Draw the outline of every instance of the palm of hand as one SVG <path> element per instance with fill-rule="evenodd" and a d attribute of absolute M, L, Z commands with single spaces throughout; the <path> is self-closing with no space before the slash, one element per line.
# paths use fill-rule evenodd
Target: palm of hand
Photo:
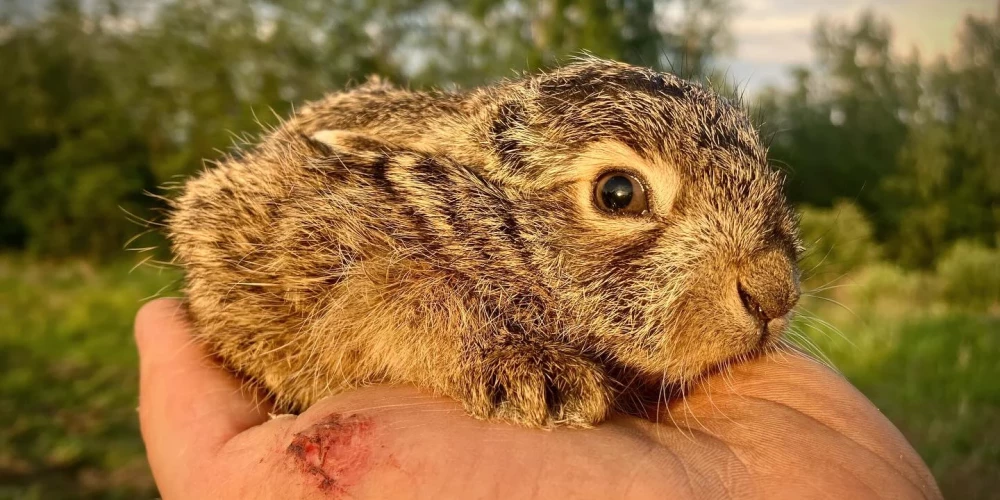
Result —
<path fill-rule="evenodd" d="M 158 300 L 141 310 L 136 327 L 142 362 L 140 419 L 153 473 L 164 498 L 701 498 L 874 498 L 940 498 L 940 493 L 924 464 L 897 430 L 864 397 L 839 376 L 798 354 L 780 353 L 736 367 L 730 373 L 713 377 L 685 399 L 664 408 L 658 423 L 620 415 L 594 429 L 535 430 L 479 421 L 466 416 L 457 402 L 402 387 L 371 387 L 326 399 L 298 416 L 271 418 L 240 391 L 238 382 L 208 360 L 191 339 L 176 302 Z"/>

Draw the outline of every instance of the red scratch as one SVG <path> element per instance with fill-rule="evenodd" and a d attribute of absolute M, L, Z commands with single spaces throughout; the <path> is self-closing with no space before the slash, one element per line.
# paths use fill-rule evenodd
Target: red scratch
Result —
<path fill-rule="evenodd" d="M 372 444 L 373 426 L 370 420 L 355 415 L 344 417 L 338 414 L 332 414 L 309 428 L 296 434 L 286 450 L 296 468 L 310 477 L 318 481 L 317 486 L 320 490 L 339 496 L 346 493 L 348 489 L 359 481 L 372 468 Z"/>

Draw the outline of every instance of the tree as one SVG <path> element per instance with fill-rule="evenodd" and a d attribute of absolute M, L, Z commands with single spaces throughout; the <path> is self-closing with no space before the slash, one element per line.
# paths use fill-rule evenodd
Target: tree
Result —
<path fill-rule="evenodd" d="M 1000 143 L 996 140 L 1000 126 L 1000 8 L 995 19 L 967 18 L 961 32 L 959 49 L 952 60 L 942 59 L 929 70 L 919 108 L 912 122 L 911 134 L 899 157 L 900 171 L 884 180 L 884 190 L 895 204 L 892 211 L 898 232 L 889 240 L 896 255 L 906 263 L 928 266 L 956 240 L 969 239 L 988 245 L 995 245 L 1000 234 Z"/>
<path fill-rule="evenodd" d="M 477 85 L 511 74 L 512 70 L 534 71 L 560 63 L 584 50 L 595 55 L 661 69 L 668 69 L 688 77 L 703 77 L 709 72 L 708 62 L 715 53 L 728 47 L 729 41 L 727 29 L 731 2 L 727 0 L 551 0 L 532 1 L 514 0 L 502 2 L 487 0 L 449 1 L 429 4 L 421 21 L 434 27 L 413 32 L 425 34 L 417 44 L 426 48 L 427 64 L 414 75 L 417 81 L 428 83 L 450 82 L 465 85 Z M 669 16 L 672 7 L 681 15 Z"/>
<path fill-rule="evenodd" d="M 141 229 L 128 221 L 121 209 L 146 216 L 153 199 L 143 194 L 198 169 L 204 159 L 218 158 L 228 144 L 246 139 L 243 134 L 274 123 L 296 104 L 377 74 L 417 87 L 478 84 L 511 74 L 511 70 L 533 70 L 588 49 L 595 54 L 660 67 L 684 53 L 694 71 L 701 72 L 710 56 L 724 41 L 727 0 L 547 0 L 543 1 L 369 0 L 152 0 L 125 2 L 118 0 L 59 0 L 48 3 L 8 2 L 0 6 L 0 132 L 0 245 L 54 255 L 117 255 L 125 239 Z M 671 19 L 663 13 L 668 5 L 678 4 L 685 15 Z"/>
<path fill-rule="evenodd" d="M 855 198 L 868 213 L 878 213 L 883 199 L 878 187 L 880 180 L 896 171 L 896 155 L 907 137 L 907 117 L 914 109 L 919 67 L 914 61 L 898 62 L 891 55 L 891 26 L 866 12 L 854 26 L 842 26 L 823 21 L 816 26 L 814 44 L 817 55 L 816 70 L 803 67 L 797 69 L 794 89 L 786 95 L 771 94 L 763 103 L 781 127 L 772 147 L 773 157 L 793 167 L 789 192 L 794 201 L 829 207 L 839 198 Z M 880 236 L 890 229 L 877 216 L 875 222 Z"/>
<path fill-rule="evenodd" d="M 785 93 L 773 88 L 762 96 L 761 107 L 769 122 L 767 133 L 775 134 L 771 157 L 790 168 L 789 196 L 796 202 L 827 207 L 842 198 L 856 200 L 875 225 L 877 239 L 884 243 L 885 255 L 909 266 L 928 267 L 957 239 L 974 239 L 991 246 L 997 241 L 1000 199 L 1000 147 L 995 139 L 1000 122 L 1000 31 L 998 19 L 967 18 L 960 39 L 960 49 L 953 59 L 922 66 L 917 53 L 906 59 L 892 55 L 890 25 L 866 12 L 852 27 L 822 22 L 816 28 L 815 44 L 818 58 L 815 68 L 797 68 L 794 89 Z"/>

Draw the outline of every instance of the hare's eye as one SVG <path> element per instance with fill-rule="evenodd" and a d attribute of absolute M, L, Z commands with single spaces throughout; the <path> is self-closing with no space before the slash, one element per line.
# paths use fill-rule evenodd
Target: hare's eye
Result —
<path fill-rule="evenodd" d="M 603 211 L 615 214 L 645 214 L 648 210 L 648 202 L 643 184 L 631 174 L 620 172 L 610 172 L 600 176 L 595 186 L 594 199 L 596 206 Z"/>

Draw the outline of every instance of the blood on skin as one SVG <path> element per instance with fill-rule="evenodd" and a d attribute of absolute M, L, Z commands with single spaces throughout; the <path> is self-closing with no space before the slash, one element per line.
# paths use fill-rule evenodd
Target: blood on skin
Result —
<path fill-rule="evenodd" d="M 373 426 L 370 420 L 356 415 L 346 416 L 332 414 L 294 436 L 286 451 L 297 470 L 318 481 L 317 486 L 321 491 L 338 494 L 346 493 L 348 489 L 359 481 L 372 467 L 372 444 Z"/>

